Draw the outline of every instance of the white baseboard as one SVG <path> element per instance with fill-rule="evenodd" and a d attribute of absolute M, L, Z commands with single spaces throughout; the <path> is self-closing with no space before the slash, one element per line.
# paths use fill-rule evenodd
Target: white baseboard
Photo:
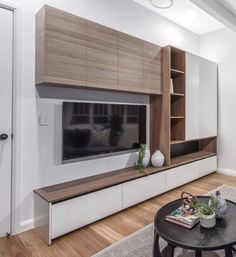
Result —
<path fill-rule="evenodd" d="M 16 233 L 14 234 L 17 234 L 31 229 L 34 228 L 34 219 L 32 219 L 34 218 L 23 221 L 20 223 L 20 227 L 18 228 Z"/>
<path fill-rule="evenodd" d="M 232 176 L 236 176 L 236 171 L 234 170 L 226 169 L 222 168 L 218 168 L 217 173 L 219 173 Z"/>

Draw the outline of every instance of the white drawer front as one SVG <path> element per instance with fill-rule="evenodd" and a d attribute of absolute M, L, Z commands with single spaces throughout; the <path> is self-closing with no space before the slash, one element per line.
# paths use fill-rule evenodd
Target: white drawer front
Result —
<path fill-rule="evenodd" d="M 201 177 L 209 174 L 216 171 L 217 169 L 217 157 L 215 156 L 213 157 L 212 157 L 205 159 L 199 161 L 198 164 L 198 177 Z"/>
<path fill-rule="evenodd" d="M 128 208 L 128 207 L 153 197 L 164 192 L 165 190 L 165 172 L 161 172 L 153 175 L 147 176 L 146 176 L 142 178 L 128 182 L 123 184 L 123 209 Z"/>
<path fill-rule="evenodd" d="M 100 219 L 119 211 L 122 209 L 122 185 L 118 185 L 107 189 L 102 190 L 82 196 L 58 203 L 52 205 L 51 222 L 52 220 L 52 239 L 86 225 Z"/>
<path fill-rule="evenodd" d="M 193 162 L 193 163 L 185 165 L 175 168 L 171 169 L 166 171 L 166 191 L 170 190 L 177 187 L 194 180 L 196 179 L 197 166 L 196 162 Z"/>

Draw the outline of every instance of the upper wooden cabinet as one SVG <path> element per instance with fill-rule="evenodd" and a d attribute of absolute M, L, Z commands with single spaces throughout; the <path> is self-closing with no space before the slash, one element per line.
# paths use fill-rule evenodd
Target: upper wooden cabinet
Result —
<path fill-rule="evenodd" d="M 50 84 L 86 87 L 142 93 L 151 94 L 161 94 L 162 72 L 161 73 L 162 61 L 162 54 L 161 47 L 101 25 L 84 19 L 49 6 L 45 6 L 36 14 L 36 85 L 46 85 Z"/>
<path fill-rule="evenodd" d="M 112 89 L 118 89 L 118 36 L 118 32 L 114 30 L 97 24 L 93 22 L 87 22 L 87 86 L 94 87 Z"/>
<path fill-rule="evenodd" d="M 162 91 L 161 84 L 163 83 L 160 83 L 162 76 L 162 49 L 160 46 L 153 44 L 144 41 L 143 43 L 144 59 L 143 57 L 144 77 L 144 88 L 150 92 L 151 93 L 149 94 L 158 92 L 161 93 Z"/>
<path fill-rule="evenodd" d="M 39 11 L 36 17 L 37 26 L 36 27 L 36 84 L 49 83 L 86 86 L 86 23 L 84 19 L 78 17 L 47 6 Z"/>
<path fill-rule="evenodd" d="M 123 33 L 119 33 L 119 90 L 124 90 L 140 92 L 144 92 L 144 86 L 143 65 L 143 44 L 142 40 L 136 38 Z"/>

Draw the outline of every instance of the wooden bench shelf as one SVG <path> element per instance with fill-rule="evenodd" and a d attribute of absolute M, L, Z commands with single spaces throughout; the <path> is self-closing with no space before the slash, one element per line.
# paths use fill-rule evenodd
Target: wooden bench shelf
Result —
<path fill-rule="evenodd" d="M 34 192 L 41 196 L 45 200 L 50 203 L 56 203 L 76 197 L 80 196 L 100 190 L 113 186 L 136 179 L 146 176 L 134 168 L 127 168 L 123 169 L 85 178 L 55 185 L 35 190 Z M 173 157 L 171 165 L 158 168 L 150 167 L 145 170 L 147 174 L 151 175 L 169 169 L 185 164 L 189 163 L 217 155 L 215 153 L 211 153 L 203 151 L 200 151 L 195 153 L 189 154 L 174 158 Z"/>

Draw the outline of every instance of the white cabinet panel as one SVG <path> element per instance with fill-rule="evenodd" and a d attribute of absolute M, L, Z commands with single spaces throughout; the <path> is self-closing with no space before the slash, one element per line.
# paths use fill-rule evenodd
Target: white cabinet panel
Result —
<path fill-rule="evenodd" d="M 205 59 L 195 55 L 186 52 L 186 140 L 189 140 L 202 138 L 216 136 L 217 134 L 217 64 Z"/>
<path fill-rule="evenodd" d="M 217 158 L 215 155 L 214 157 L 206 158 L 208 159 L 201 160 L 197 162 L 198 166 L 197 171 L 197 176 L 200 177 L 204 176 L 216 171 L 217 169 Z"/>
<path fill-rule="evenodd" d="M 121 210 L 122 208 L 122 185 L 118 185 L 107 189 L 102 190 L 82 196 L 58 203 L 52 205 L 51 217 L 52 227 L 52 239 L 60 236 L 81 227 L 110 215 Z"/>
<path fill-rule="evenodd" d="M 197 178 L 197 166 L 196 162 L 195 162 L 175 168 L 171 169 L 166 171 L 166 191 L 167 191 L 182 185 L 194 180 Z"/>
<path fill-rule="evenodd" d="M 165 172 L 161 172 L 150 176 L 146 176 L 142 178 L 131 181 L 123 184 L 123 209 L 128 208 L 128 207 L 153 197 L 164 192 L 165 192 Z"/>
<path fill-rule="evenodd" d="M 199 72 L 200 76 L 199 77 L 199 85 L 200 89 L 199 94 L 200 103 L 199 105 L 200 109 L 199 114 L 200 114 L 199 118 L 200 124 L 200 137 L 208 137 L 217 135 L 217 65 L 214 63 L 202 58 L 199 58 L 200 65 Z"/>
<path fill-rule="evenodd" d="M 200 132 L 199 111 L 199 58 L 198 56 L 187 53 L 186 54 L 186 140 L 190 140 L 195 139 L 200 137 Z"/>

